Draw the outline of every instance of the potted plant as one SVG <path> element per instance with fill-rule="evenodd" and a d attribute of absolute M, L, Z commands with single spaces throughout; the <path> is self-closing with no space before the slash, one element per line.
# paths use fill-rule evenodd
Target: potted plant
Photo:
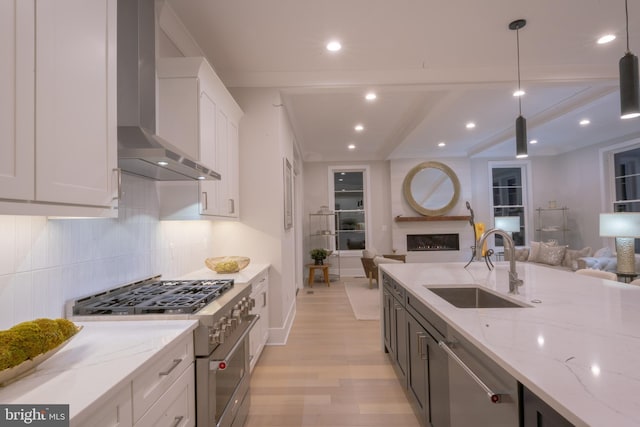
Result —
<path fill-rule="evenodd" d="M 328 251 L 322 248 L 315 248 L 310 251 L 310 255 L 312 259 L 314 259 L 316 265 L 321 265 L 323 264 L 323 260 L 328 256 Z"/>

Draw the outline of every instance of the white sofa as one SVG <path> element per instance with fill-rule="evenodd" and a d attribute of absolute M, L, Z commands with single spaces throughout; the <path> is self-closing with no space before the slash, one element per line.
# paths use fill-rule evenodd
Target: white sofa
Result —
<path fill-rule="evenodd" d="M 551 243 L 537 242 L 532 242 L 530 247 L 520 248 L 515 248 L 516 261 L 521 262 L 532 262 L 552 268 L 570 271 L 575 271 L 581 268 L 589 268 L 587 267 L 581 267 L 579 260 L 583 259 L 592 255 L 592 247 L 585 247 L 581 249 L 569 249 L 568 247 Z M 505 259 L 509 259 L 507 253 L 505 253 Z"/>
<path fill-rule="evenodd" d="M 611 272 L 616 272 L 617 268 L 617 255 L 610 248 L 606 247 L 596 251 L 593 255 L 581 258 L 578 261 L 579 268 L 584 269 L 593 269 Z M 640 274 L 640 254 L 636 254 L 635 257 L 636 272 Z"/>

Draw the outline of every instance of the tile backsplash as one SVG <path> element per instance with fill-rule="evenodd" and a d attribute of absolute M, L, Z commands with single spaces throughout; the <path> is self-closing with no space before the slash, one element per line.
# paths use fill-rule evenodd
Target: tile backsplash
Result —
<path fill-rule="evenodd" d="M 13 216 L 0 216 L 0 329 L 5 329 L 19 322 L 40 317 L 63 317 L 64 303 L 68 300 L 140 279 L 159 274 L 166 278 L 177 277 L 204 267 L 204 259 L 213 255 L 212 223 L 208 221 L 159 221 L 159 210 L 155 182 L 125 174 L 123 178 L 123 198 L 119 205 L 119 219 L 53 219 L 45 217 Z"/>

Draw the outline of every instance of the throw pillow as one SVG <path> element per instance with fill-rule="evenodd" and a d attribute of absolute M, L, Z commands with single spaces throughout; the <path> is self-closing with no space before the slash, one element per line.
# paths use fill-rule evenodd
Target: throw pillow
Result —
<path fill-rule="evenodd" d="M 531 241 L 530 244 L 530 249 L 528 259 L 528 261 L 533 262 L 538 262 L 539 252 L 540 254 L 540 248 L 541 242 Z"/>
<path fill-rule="evenodd" d="M 374 258 L 376 255 L 374 251 L 370 250 L 363 250 L 362 255 L 363 258 Z"/>
<path fill-rule="evenodd" d="M 529 248 L 515 248 L 514 252 L 515 256 L 515 260 L 519 262 L 524 262 L 528 260 L 529 256 Z M 509 260 L 511 259 L 510 255 L 510 251 L 506 248 L 504 250 L 504 260 Z"/>
<path fill-rule="evenodd" d="M 537 262 L 553 266 L 557 266 L 561 264 L 565 255 L 566 250 L 566 246 L 552 246 L 541 244 L 540 246 L 540 250 Z"/>
<path fill-rule="evenodd" d="M 570 268 L 574 271 L 578 269 L 577 259 L 584 257 L 589 257 L 591 253 L 591 247 L 586 247 L 579 250 L 566 249 L 564 257 L 562 261 L 562 266 Z"/>
<path fill-rule="evenodd" d="M 373 261 L 376 266 L 380 264 L 384 264 L 403 263 L 403 261 L 384 257 L 382 256 L 374 256 Z"/>
<path fill-rule="evenodd" d="M 604 247 L 602 248 L 597 250 L 592 256 L 596 258 L 609 257 L 613 256 L 613 254 L 612 250 L 608 247 Z"/>

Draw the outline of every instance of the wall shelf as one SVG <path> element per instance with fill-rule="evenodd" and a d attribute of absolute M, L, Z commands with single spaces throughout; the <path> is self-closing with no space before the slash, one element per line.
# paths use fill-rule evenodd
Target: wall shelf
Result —
<path fill-rule="evenodd" d="M 411 217 L 407 217 L 399 215 L 395 217 L 395 222 L 413 222 L 436 221 L 470 221 L 471 217 L 469 216 L 429 216 Z"/>

